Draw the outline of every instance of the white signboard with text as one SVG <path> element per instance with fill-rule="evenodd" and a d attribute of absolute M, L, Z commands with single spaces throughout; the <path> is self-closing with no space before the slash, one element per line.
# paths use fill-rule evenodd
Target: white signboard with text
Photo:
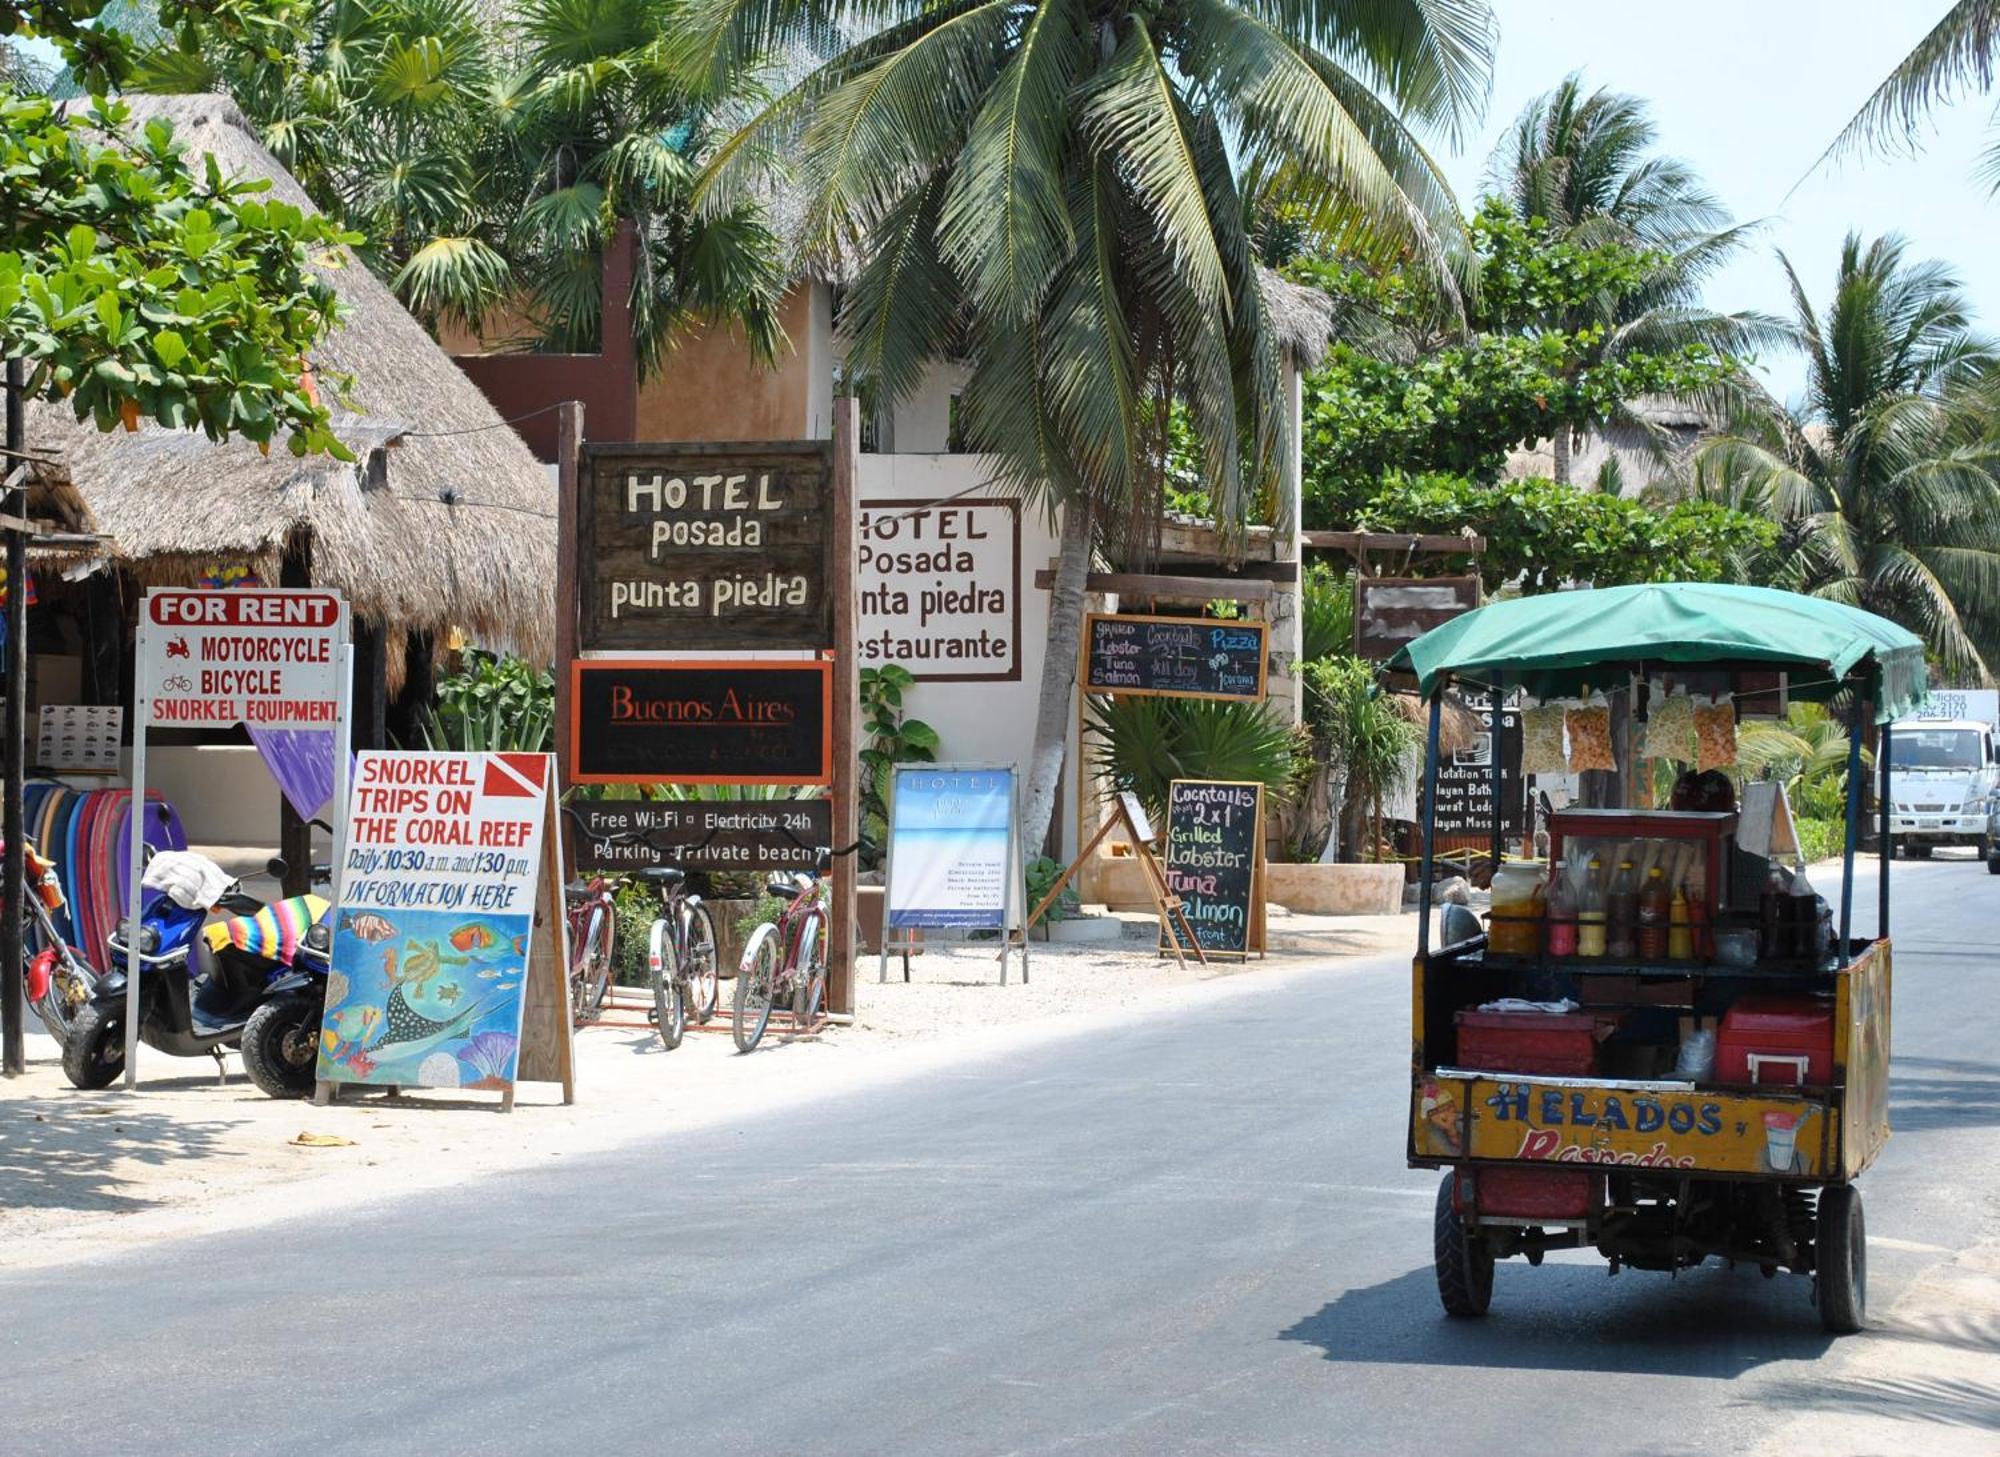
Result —
<path fill-rule="evenodd" d="M 860 592 L 859 660 L 863 667 L 900 664 L 919 682 L 1017 681 L 1020 677 L 1021 597 L 1021 502 L 973 496 L 940 503 L 921 499 L 872 499 L 861 505 L 857 584 Z"/>
<path fill-rule="evenodd" d="M 145 598 L 139 619 L 136 703 L 143 718 L 136 727 L 228 729 L 240 723 L 268 729 L 333 728 L 339 717 L 340 648 L 346 637 L 345 607 L 339 593 L 315 589 L 153 590 Z"/>

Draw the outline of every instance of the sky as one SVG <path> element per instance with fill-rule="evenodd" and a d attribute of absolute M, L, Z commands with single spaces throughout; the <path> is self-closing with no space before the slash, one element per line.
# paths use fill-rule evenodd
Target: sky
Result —
<path fill-rule="evenodd" d="M 1475 201 L 1494 145 L 1528 102 L 1579 69 L 1587 87 L 1630 92 L 1650 100 L 1661 150 L 1688 161 L 1738 219 L 1767 219 L 1759 239 L 1707 288 L 1711 307 L 1788 313 L 1788 294 L 1775 249 L 1790 257 L 1816 304 L 1829 296 L 1841 241 L 1847 231 L 1903 233 L 1914 257 L 1945 259 L 1958 269 L 1975 314 L 1987 329 L 2000 333 L 2000 250 L 1992 245 L 2000 204 L 1973 175 L 1993 103 L 1976 95 L 1935 113 L 1918 156 L 1875 155 L 1807 171 L 1886 74 L 1948 9 L 1948 0 L 1678 0 L 1668 5 L 1629 0 L 1495 0 L 1501 35 L 1493 92 L 1482 128 L 1458 153 L 1439 156 L 1464 205 Z M 1803 389 L 1803 367 L 1795 355 L 1760 360 L 1768 388 L 1791 400 Z"/>

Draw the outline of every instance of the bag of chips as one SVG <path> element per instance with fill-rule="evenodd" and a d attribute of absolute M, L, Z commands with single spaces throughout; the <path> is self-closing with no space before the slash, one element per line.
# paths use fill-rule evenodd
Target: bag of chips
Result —
<path fill-rule="evenodd" d="M 1568 764 L 1565 746 L 1565 709 L 1561 703 L 1525 708 L 1521 717 L 1523 737 L 1522 752 L 1522 774 L 1527 775 L 1561 775 L 1567 772 Z"/>
<path fill-rule="evenodd" d="M 1648 759 L 1667 759 L 1682 763 L 1694 763 L 1697 749 L 1693 699 L 1684 694 L 1665 694 L 1656 686 L 1651 697 L 1643 754 Z"/>
<path fill-rule="evenodd" d="M 1612 741 L 1609 706 L 1600 700 L 1589 705 L 1566 709 L 1565 724 L 1569 739 L 1568 768 L 1573 773 L 1595 770 L 1614 771 L 1617 766 Z"/>
<path fill-rule="evenodd" d="M 1736 719 L 1733 701 L 1726 697 L 1709 704 L 1698 704 L 1693 708 L 1697 738 L 1697 768 L 1702 771 L 1732 767 L 1737 762 Z"/>

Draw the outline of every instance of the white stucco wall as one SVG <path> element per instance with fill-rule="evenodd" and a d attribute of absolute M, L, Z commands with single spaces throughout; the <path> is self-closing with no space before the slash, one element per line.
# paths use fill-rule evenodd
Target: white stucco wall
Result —
<path fill-rule="evenodd" d="M 992 468 L 986 456 L 901 454 L 862 454 L 858 473 L 862 510 L 871 527 L 863 543 L 881 555 L 898 550 L 924 557 L 944 572 L 886 573 L 863 564 L 861 627 L 864 666 L 871 664 L 869 643 L 889 630 L 910 630 L 911 614 L 885 617 L 872 593 L 892 584 L 916 603 L 923 590 L 963 591 L 969 579 L 982 586 L 994 579 L 989 567 L 967 577 L 953 570 L 959 548 L 946 533 L 988 529 L 1009 513 L 995 505 L 970 518 L 962 509 L 969 503 L 1008 500 L 1002 489 L 984 489 Z M 1058 547 L 1052 526 L 1031 503 L 1019 502 L 1019 572 L 1014 587 L 1019 605 L 1018 675 L 1003 680 L 935 681 L 936 674 L 994 670 L 985 664 L 905 662 L 920 679 L 906 701 L 907 711 L 939 732 L 943 761 L 1026 765 L 1032 745 L 1048 631 L 1048 593 L 1032 585 L 1035 572 L 1051 566 Z M 1066 854 L 1074 854 L 1075 785 L 1067 779 L 1059 806 Z M 995 543 L 990 537 L 977 544 L 982 562 L 991 562 Z M 1073 720 L 1069 764 L 1076 764 Z M 951 616 L 945 612 L 932 619 L 932 629 Z"/>

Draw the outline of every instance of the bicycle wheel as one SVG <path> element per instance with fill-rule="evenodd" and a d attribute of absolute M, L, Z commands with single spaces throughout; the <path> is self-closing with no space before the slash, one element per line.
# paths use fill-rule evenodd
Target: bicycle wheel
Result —
<path fill-rule="evenodd" d="M 586 1019 L 594 1018 L 600 1013 L 608 994 L 613 962 L 612 956 L 615 916 L 610 906 L 599 903 L 593 907 L 586 933 L 586 958 L 581 992 L 584 999 L 583 1013 Z"/>
<path fill-rule="evenodd" d="M 775 923 L 764 923 L 754 932 L 736 979 L 733 1025 L 733 1037 L 739 1052 L 747 1053 L 755 1049 L 764 1034 L 772 1011 L 773 989 L 778 972 L 781 937 Z"/>
<path fill-rule="evenodd" d="M 681 973 L 669 924 L 663 919 L 653 922 L 648 957 L 652 984 L 656 1027 L 664 1045 L 669 1051 L 677 1048 L 682 1041 L 686 1022 L 686 1003 L 681 982 Z"/>
<path fill-rule="evenodd" d="M 711 914 L 705 905 L 697 903 L 684 907 L 682 944 L 686 951 L 687 969 L 685 983 L 688 989 L 688 1016 L 696 1025 L 705 1025 L 716 1012 L 719 1000 L 718 943 Z"/>
<path fill-rule="evenodd" d="M 798 972 L 794 989 L 792 1010 L 797 1028 L 803 1031 L 820 1014 L 824 1002 L 826 985 L 826 949 L 828 941 L 827 919 L 823 911 L 813 910 L 802 928 L 798 956 Z"/>

